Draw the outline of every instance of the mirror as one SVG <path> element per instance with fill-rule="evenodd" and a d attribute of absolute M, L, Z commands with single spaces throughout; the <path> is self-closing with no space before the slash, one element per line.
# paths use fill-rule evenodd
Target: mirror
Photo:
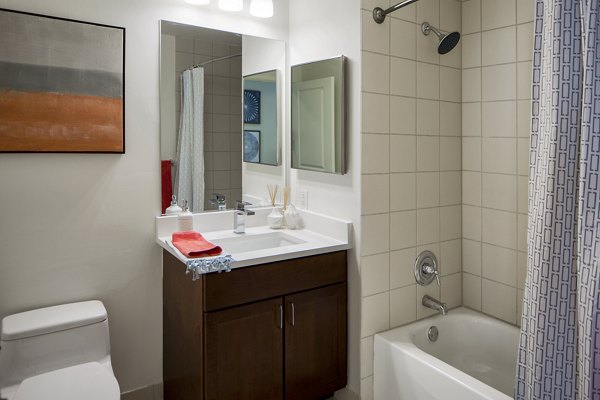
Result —
<path fill-rule="evenodd" d="M 292 168 L 331 173 L 345 174 L 345 70 L 345 57 L 341 56 L 336 58 L 293 66 L 291 70 L 292 83 L 291 87 L 292 151 Z"/>
<path fill-rule="evenodd" d="M 281 165 L 281 94 L 280 71 L 285 70 L 285 42 L 166 21 L 161 21 L 160 70 L 161 166 L 163 213 L 170 200 L 171 193 L 177 195 L 178 201 L 188 200 L 192 213 L 235 207 L 236 200 L 243 200 L 257 205 L 266 196 L 266 183 L 283 185 L 284 174 Z M 261 123 L 245 125 L 243 121 L 243 74 L 255 80 L 274 87 L 274 94 L 261 91 Z M 243 133 L 246 126 L 259 127 L 260 135 L 261 144 L 260 153 L 265 163 L 248 166 L 244 164 Z"/>
<path fill-rule="evenodd" d="M 244 124 L 243 147 L 243 161 L 269 165 L 280 165 L 279 152 L 280 146 L 278 138 L 278 125 L 277 104 L 278 100 L 277 77 L 277 70 L 272 70 L 243 77 L 243 116 Z"/>

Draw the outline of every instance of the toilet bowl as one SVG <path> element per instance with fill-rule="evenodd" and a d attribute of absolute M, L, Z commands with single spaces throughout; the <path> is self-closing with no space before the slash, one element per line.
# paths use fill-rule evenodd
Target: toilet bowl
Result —
<path fill-rule="evenodd" d="M 0 332 L 0 398 L 8 400 L 117 400 L 121 397 L 119 387 L 111 366 L 108 322 L 106 310 L 100 301 L 87 301 L 44 308 L 7 316 L 2 321 Z"/>

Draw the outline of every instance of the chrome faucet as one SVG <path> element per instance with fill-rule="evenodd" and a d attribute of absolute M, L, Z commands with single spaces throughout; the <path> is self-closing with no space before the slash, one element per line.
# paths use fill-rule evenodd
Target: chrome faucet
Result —
<path fill-rule="evenodd" d="M 214 206 L 216 210 L 222 211 L 226 210 L 226 199 L 225 195 L 218 193 L 214 192 L 216 193 L 211 193 L 211 197 L 209 201 L 210 204 Z"/>
<path fill-rule="evenodd" d="M 239 234 L 244 234 L 245 232 L 246 220 L 246 216 L 250 216 L 255 214 L 255 212 L 251 210 L 246 209 L 246 205 L 247 206 L 252 204 L 247 202 L 241 201 L 236 201 L 236 209 L 234 213 L 234 233 Z"/>
<path fill-rule="evenodd" d="M 423 299 L 422 300 L 422 305 L 426 307 L 437 311 L 442 315 L 447 315 L 448 311 L 447 310 L 446 303 L 443 303 L 432 297 L 428 295 L 424 295 Z"/>

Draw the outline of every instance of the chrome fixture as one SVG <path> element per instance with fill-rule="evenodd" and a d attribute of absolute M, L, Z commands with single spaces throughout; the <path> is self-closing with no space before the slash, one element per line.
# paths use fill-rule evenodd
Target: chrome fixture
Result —
<path fill-rule="evenodd" d="M 209 203 L 214 206 L 214 208 L 220 211 L 225 211 L 226 209 L 226 199 L 225 195 L 218 193 L 211 193 L 211 198 L 209 199 Z"/>
<path fill-rule="evenodd" d="M 399 9 L 409 5 L 419 0 L 406 0 L 392 6 L 385 10 L 377 6 L 373 11 L 373 17 L 375 21 L 379 24 L 383 23 L 386 17 L 386 15 Z"/>
<path fill-rule="evenodd" d="M 207 65 L 211 63 L 224 60 L 238 57 L 242 57 L 241 53 L 237 54 L 235 54 L 221 57 L 209 60 L 186 68 L 186 70 L 191 70 L 195 68 Z"/>
<path fill-rule="evenodd" d="M 247 206 L 252 204 L 244 201 L 236 201 L 236 210 L 234 213 L 234 233 L 239 234 L 244 234 L 245 232 L 246 220 L 246 216 L 250 216 L 255 214 L 255 212 L 251 210 L 246 209 L 246 205 Z"/>
<path fill-rule="evenodd" d="M 446 306 L 446 304 L 441 302 L 434 298 L 428 295 L 424 295 L 422 299 L 422 305 L 428 308 L 435 310 L 440 313 L 440 314 L 445 316 L 448 312 Z"/>
<path fill-rule="evenodd" d="M 429 35 L 432 31 L 437 36 L 439 40 L 438 49 L 438 53 L 442 55 L 446 54 L 452 50 L 458 43 L 460 39 L 460 32 L 452 32 L 448 34 L 442 34 L 439 30 L 432 26 L 427 22 L 423 22 L 421 26 L 421 30 L 424 35 Z"/>
<path fill-rule="evenodd" d="M 415 262 L 415 269 L 414 274 L 416 282 L 423 286 L 429 285 L 435 278 L 439 287 L 440 286 L 440 282 L 437 259 L 433 252 L 426 250 L 419 254 Z"/>
<path fill-rule="evenodd" d="M 439 331 L 437 327 L 436 326 L 432 326 L 428 329 L 427 336 L 428 334 L 428 339 L 432 342 L 436 342 L 439 336 Z"/>

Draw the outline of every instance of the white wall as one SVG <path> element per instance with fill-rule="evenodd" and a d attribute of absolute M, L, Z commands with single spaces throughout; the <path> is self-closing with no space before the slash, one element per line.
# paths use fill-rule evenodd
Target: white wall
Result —
<path fill-rule="evenodd" d="M 154 241 L 154 217 L 160 210 L 159 125 L 159 20 L 163 19 L 260 36 L 286 40 L 288 32 L 288 6 L 285 0 L 275 1 L 275 18 L 264 20 L 249 17 L 247 13 L 233 14 L 215 11 L 213 6 L 206 8 L 189 6 L 179 0 L 128 0 L 90 0 L 83 2 L 64 0 L 0 0 L 0 7 L 5 8 L 126 27 L 126 155 L 74 154 L 0 154 L 0 227 L 0 316 L 33 308 L 66 302 L 97 298 L 105 303 L 109 313 L 114 369 L 122 390 L 127 391 L 161 381 L 162 370 L 161 251 Z"/>
<path fill-rule="evenodd" d="M 292 190 L 292 201 L 296 200 L 299 189 L 308 191 L 308 209 L 314 211 L 349 220 L 353 222 L 353 249 L 349 252 L 348 265 L 349 288 L 348 292 L 349 312 L 348 362 L 349 366 L 348 386 L 352 393 L 344 392 L 350 397 L 359 392 L 360 379 L 359 362 L 360 328 L 360 285 L 357 256 L 360 243 L 360 102 L 360 64 L 361 60 L 360 45 L 360 0 L 303 0 L 290 3 L 289 54 L 290 65 L 294 65 L 342 55 L 348 57 L 346 82 L 347 86 L 346 104 L 347 116 L 346 134 L 347 146 L 347 175 L 324 174 L 309 171 L 291 170 L 289 180 Z M 288 144 L 285 155 L 289 158 L 290 150 Z"/>

